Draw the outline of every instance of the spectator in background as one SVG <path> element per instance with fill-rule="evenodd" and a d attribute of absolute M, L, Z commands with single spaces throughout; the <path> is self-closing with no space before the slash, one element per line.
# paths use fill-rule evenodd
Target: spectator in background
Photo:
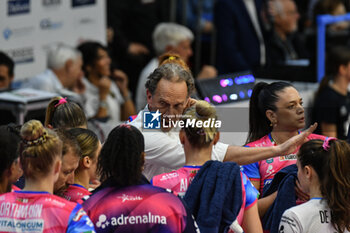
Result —
<path fill-rule="evenodd" d="M 0 51 L 0 92 L 5 91 L 11 91 L 13 88 L 12 82 L 14 79 L 14 66 L 15 66 L 14 62 L 8 55 L 3 52 Z M 16 119 L 12 114 L 10 111 L 0 109 L 0 125 L 2 125 L 7 124 L 11 122 L 13 123 L 17 120 Z"/>
<path fill-rule="evenodd" d="M 122 120 L 127 120 L 129 116 L 135 114 L 135 108 L 128 87 L 128 78 L 121 70 L 113 70 L 111 73 L 111 60 L 107 52 L 107 48 L 97 42 L 85 42 L 78 46 L 78 50 L 81 51 L 83 58 L 83 69 L 85 73 L 85 77 L 83 81 L 86 87 L 86 90 L 83 94 L 85 101 L 84 106 L 84 110 L 88 119 L 93 118 L 105 122 L 111 126 L 114 126 L 121 123 Z"/>
<path fill-rule="evenodd" d="M 214 14 L 214 21 L 217 31 L 217 66 L 219 74 L 223 74 L 241 71 L 252 70 L 266 64 L 266 52 L 264 38 L 264 33 L 261 26 L 260 12 L 262 8 L 263 0 L 218 0 L 215 7 Z"/>
<path fill-rule="evenodd" d="M 80 52 L 74 48 L 64 44 L 59 44 L 50 47 L 47 54 L 47 69 L 42 73 L 30 79 L 29 79 L 27 83 L 23 84 L 23 87 L 27 87 L 39 90 L 47 91 L 52 93 L 56 93 L 65 97 L 69 97 L 76 102 L 82 103 L 82 101 L 77 93 L 81 93 L 85 91 L 85 88 L 82 83 L 83 72 L 82 71 L 82 56 Z"/>
<path fill-rule="evenodd" d="M 214 3 L 216 2 L 212 0 L 201 0 L 203 1 L 195 0 L 181 1 L 177 0 L 177 10 L 178 22 L 181 22 L 190 28 L 196 35 L 200 35 L 200 38 L 195 38 L 200 40 L 201 47 L 200 48 L 200 58 L 195 57 L 196 60 L 200 60 L 200 64 L 209 64 L 213 61 L 212 57 L 214 56 L 212 46 L 216 46 L 212 42 L 215 31 L 213 19 Z M 184 3 L 188 4 L 185 6 L 186 11 L 184 11 Z M 186 18 L 183 17 L 186 16 Z"/>
<path fill-rule="evenodd" d="M 153 33 L 153 42 L 154 46 L 157 56 L 164 54 L 169 52 L 178 54 L 185 63 L 188 63 L 189 59 L 193 54 L 191 44 L 194 38 L 193 33 L 189 29 L 184 26 L 178 24 L 172 23 L 159 23 L 156 27 Z M 136 96 L 136 102 L 137 110 L 140 110 L 144 108 L 147 102 L 146 95 L 146 90 L 145 85 L 147 77 L 159 66 L 159 59 L 155 56 L 147 65 L 142 71 L 138 82 Z M 205 65 L 200 72 L 197 77 L 198 79 L 215 77 L 218 74 L 215 68 L 211 66 Z"/>
<path fill-rule="evenodd" d="M 160 11 L 159 6 L 161 2 L 168 2 L 161 0 L 107 0 L 107 21 L 109 29 L 113 34 L 108 44 L 109 51 L 111 52 L 111 56 L 118 64 L 123 71 L 125 71 L 129 78 L 131 91 L 134 95 L 135 93 L 139 76 L 142 69 L 154 55 L 152 44 L 152 33 L 156 25 L 160 20 Z"/>
<path fill-rule="evenodd" d="M 14 63 L 12 59 L 6 54 L 4 52 L 0 51 L 0 91 L 10 90 L 12 89 L 11 84 L 14 78 Z"/>
<path fill-rule="evenodd" d="M 298 24 L 298 32 L 306 32 L 307 30 L 311 25 L 309 18 L 309 5 L 312 0 L 294 0 L 297 6 L 298 11 L 300 15 L 300 18 Z"/>
<path fill-rule="evenodd" d="M 347 13 L 346 10 L 345 6 L 343 1 L 339 0 L 318 0 L 314 6 L 313 11 L 313 20 L 315 27 L 317 23 L 316 21 L 318 15 L 322 15 L 327 14 L 335 16 L 339 15 L 343 15 Z M 328 27 L 329 30 L 334 32 L 347 30 L 349 27 L 349 22 L 347 21 L 341 21 L 343 22 L 339 22 L 331 24 Z"/>
<path fill-rule="evenodd" d="M 10 192 L 13 186 L 14 181 L 15 182 L 22 176 L 23 172 L 20 166 L 18 148 L 20 141 L 20 136 L 18 131 L 14 125 L 2 125 L 0 128 L 0 146 L 1 154 L 0 177 L 0 194 Z"/>
<path fill-rule="evenodd" d="M 289 60 L 294 60 L 302 58 L 307 58 L 308 54 L 306 53 L 306 49 L 297 32 L 298 26 L 298 20 L 300 16 L 296 5 L 294 0 L 271 0 L 269 6 L 274 9 L 269 10 L 273 12 L 272 17 L 273 26 L 271 34 L 267 43 L 268 55 L 268 62 L 271 64 L 285 64 Z"/>
<path fill-rule="evenodd" d="M 319 123 L 320 127 L 319 128 L 320 133 L 327 136 L 336 137 L 340 139 L 346 139 L 348 132 L 347 132 L 350 120 L 350 95 L 348 88 L 350 81 L 350 49 L 347 47 L 339 46 L 330 50 L 327 55 L 326 64 L 326 75 L 322 80 L 315 96 L 314 106 L 312 114 L 313 114 L 313 120 Z"/>
<path fill-rule="evenodd" d="M 198 9 L 199 1 L 197 0 L 190 0 L 185 2 L 187 2 L 186 8 L 187 12 L 186 24 L 192 31 L 196 31 L 199 25 L 199 27 L 202 32 L 206 34 L 210 34 L 213 30 L 214 28 L 213 19 L 213 15 L 214 1 L 210 0 L 207 0 L 201 1 L 201 14 L 200 23 L 201 24 L 197 25 L 198 15 L 199 14 Z M 183 8 L 182 1 L 178 1 L 178 11 L 180 14 L 184 13 Z M 179 15 L 180 19 L 183 16 Z"/>

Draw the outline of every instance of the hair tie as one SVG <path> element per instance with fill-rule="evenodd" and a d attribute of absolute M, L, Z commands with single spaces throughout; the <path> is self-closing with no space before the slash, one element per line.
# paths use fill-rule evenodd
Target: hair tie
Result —
<path fill-rule="evenodd" d="M 131 128 L 130 124 L 122 123 L 124 124 L 120 124 L 120 128 L 123 128 L 121 127 L 126 128 L 130 130 L 131 130 Z"/>
<path fill-rule="evenodd" d="M 25 145 L 30 146 L 34 146 L 42 144 L 45 142 L 46 142 L 46 138 L 47 134 L 48 133 L 44 132 L 43 135 L 42 135 L 36 139 L 32 140 L 27 140 L 23 139 L 22 141 Z"/>
<path fill-rule="evenodd" d="M 67 99 L 66 101 L 67 97 L 63 98 L 61 98 L 57 104 L 53 106 L 56 107 L 63 104 L 67 103 Z"/>
<path fill-rule="evenodd" d="M 337 140 L 337 138 L 333 137 L 326 137 L 326 140 L 325 138 L 324 142 L 322 146 L 325 151 L 328 151 L 330 147 L 329 142 L 332 140 Z"/>
<path fill-rule="evenodd" d="M 197 113 L 199 112 L 195 111 L 195 117 L 198 119 L 202 119 L 206 117 L 207 116 L 204 116 Z"/>
<path fill-rule="evenodd" d="M 177 58 L 173 56 L 169 56 L 169 58 L 167 59 L 171 60 L 175 60 Z"/>

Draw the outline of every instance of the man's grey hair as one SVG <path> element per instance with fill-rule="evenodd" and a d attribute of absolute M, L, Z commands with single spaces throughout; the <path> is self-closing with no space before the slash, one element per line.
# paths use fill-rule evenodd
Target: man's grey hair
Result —
<path fill-rule="evenodd" d="M 176 46 L 181 42 L 185 40 L 189 40 L 192 42 L 194 38 L 194 36 L 190 29 L 184 26 L 174 23 L 161 23 L 156 26 L 156 27 L 153 33 L 153 44 L 157 55 L 160 55 L 164 53 L 167 46 Z"/>
<path fill-rule="evenodd" d="M 63 67 L 68 60 L 73 60 L 71 61 L 76 62 L 78 58 L 82 56 L 79 50 L 78 50 L 73 47 L 66 45 L 62 43 L 59 43 L 49 47 L 47 54 L 47 67 L 50 69 L 59 69 Z"/>
<path fill-rule="evenodd" d="M 270 1 L 271 7 L 275 8 L 274 9 L 274 12 L 275 16 L 280 15 L 281 17 L 285 17 L 284 10 L 284 3 L 283 5 L 282 1 L 287 1 L 285 0 L 272 0 Z"/>
<path fill-rule="evenodd" d="M 187 86 L 187 90 L 188 96 L 190 96 L 194 90 L 194 79 L 191 73 L 183 68 L 183 67 L 177 64 L 172 63 L 169 63 L 162 65 L 155 69 L 153 73 L 151 73 L 147 79 L 145 86 L 153 96 L 154 94 L 158 84 L 161 79 L 165 79 L 169 81 L 176 82 L 180 82 L 185 81 Z"/>

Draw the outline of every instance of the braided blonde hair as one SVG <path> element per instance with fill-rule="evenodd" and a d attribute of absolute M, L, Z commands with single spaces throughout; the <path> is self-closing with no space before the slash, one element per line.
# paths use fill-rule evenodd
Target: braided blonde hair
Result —
<path fill-rule="evenodd" d="M 24 176 L 28 178 L 38 178 L 39 176 L 47 174 L 50 170 L 56 157 L 62 155 L 62 143 L 57 134 L 53 131 L 44 127 L 40 121 L 36 120 L 30 120 L 23 125 L 20 132 L 21 137 L 22 141 L 20 145 L 20 159 L 23 171 L 24 171 Z"/>

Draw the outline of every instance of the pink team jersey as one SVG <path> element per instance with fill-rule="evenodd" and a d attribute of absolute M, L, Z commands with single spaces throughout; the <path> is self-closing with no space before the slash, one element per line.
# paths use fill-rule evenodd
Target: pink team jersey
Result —
<path fill-rule="evenodd" d="M 184 196 L 189 186 L 198 172 L 202 166 L 184 166 L 178 170 L 158 175 L 152 178 L 151 183 L 156 186 L 171 190 L 175 193 L 179 194 L 180 196 Z M 239 224 L 242 224 L 243 221 L 244 211 L 248 209 L 252 206 L 257 202 L 257 198 L 258 192 L 246 176 L 241 171 L 242 187 L 242 206 L 238 215 L 237 218 Z"/>
<path fill-rule="evenodd" d="M 291 154 L 277 157 L 242 166 L 243 167 L 243 171 L 251 180 L 260 181 L 260 193 L 262 193 L 263 187 L 271 182 L 275 174 L 279 171 L 285 167 L 296 163 L 297 156 L 298 149 Z M 247 144 L 246 147 L 263 147 L 276 146 L 276 145 L 271 136 L 271 134 L 269 134 L 256 141 Z M 315 139 L 319 139 L 323 140 L 327 137 L 320 135 L 315 134 L 311 134 L 306 138 L 309 140 Z"/>
<path fill-rule="evenodd" d="M 155 186 L 161 187 L 172 190 L 175 193 L 182 197 L 184 196 L 189 186 L 198 172 L 200 170 L 201 166 L 185 166 L 177 170 L 167 173 L 161 174 L 153 177 L 151 181 L 151 185 L 152 184 Z"/>
<path fill-rule="evenodd" d="M 21 189 L 14 185 L 12 185 L 12 190 L 10 191 L 20 191 Z"/>
<path fill-rule="evenodd" d="M 72 233 L 81 232 L 90 233 L 94 232 L 94 226 L 80 204 L 70 202 L 64 199 L 46 192 L 20 191 L 6 193 L 0 196 L 0 232 L 17 232 L 46 233 L 59 233 L 68 232 Z"/>
<path fill-rule="evenodd" d="M 64 198 L 69 201 L 76 202 L 82 204 L 83 201 L 82 200 L 83 197 L 90 196 L 91 194 L 86 188 L 78 184 L 72 184 L 74 185 L 70 185 L 67 190 L 66 190 L 64 194 Z"/>
<path fill-rule="evenodd" d="M 149 184 L 141 184 L 121 188 L 106 186 L 93 194 L 89 199 L 85 201 L 83 205 L 88 214 L 95 225 L 97 233 L 140 233 L 144 232 L 157 233 L 192 233 L 199 232 L 191 214 L 186 208 L 180 198 L 159 187 L 155 187 Z"/>

